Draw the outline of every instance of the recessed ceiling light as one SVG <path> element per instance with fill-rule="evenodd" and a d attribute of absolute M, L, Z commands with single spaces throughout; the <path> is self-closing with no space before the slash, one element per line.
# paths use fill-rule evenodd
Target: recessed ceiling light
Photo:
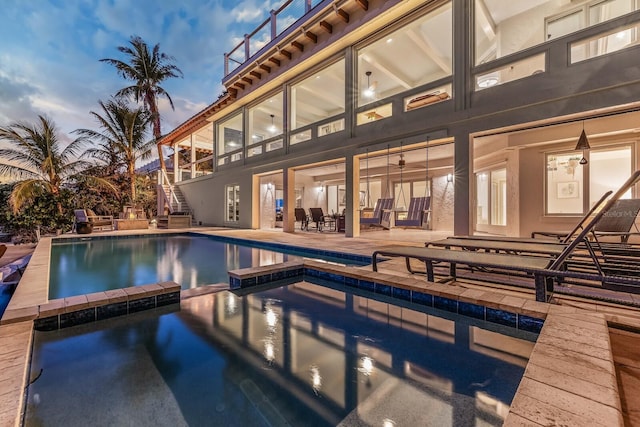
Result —
<path fill-rule="evenodd" d="M 388 38 L 386 41 L 388 43 L 390 43 L 394 40 L 392 38 Z"/>

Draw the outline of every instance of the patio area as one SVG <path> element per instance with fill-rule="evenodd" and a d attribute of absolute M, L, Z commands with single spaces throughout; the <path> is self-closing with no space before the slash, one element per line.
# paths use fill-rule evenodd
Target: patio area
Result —
<path fill-rule="evenodd" d="M 370 277 L 390 284 L 422 290 L 444 297 L 547 319 L 520 387 L 524 392 L 516 394 L 507 425 L 516 425 L 520 422 L 543 425 L 550 418 L 573 425 L 582 425 L 586 422 L 599 424 L 625 420 L 625 425 L 639 425 L 640 399 L 635 391 L 640 387 L 640 334 L 640 298 L 627 294 L 628 306 L 574 296 L 555 294 L 553 304 L 536 303 L 533 290 L 506 286 L 489 285 L 476 281 L 459 281 L 445 284 L 425 282 L 424 277 L 407 273 L 403 260 L 393 259 L 381 264 L 379 273 L 372 273 L 371 266 L 357 267 L 335 266 L 309 261 L 316 268 L 361 277 Z M 27 380 L 28 354 L 31 345 L 33 319 L 37 317 L 41 306 L 47 303 L 46 288 L 51 239 L 43 239 L 33 254 L 32 259 L 1 322 L 0 339 L 7 345 L 0 355 L 3 374 L 0 378 L 3 390 L 14 390 L 3 394 L 0 400 L 0 425 L 13 424 L 19 415 Z M 277 243 L 317 249 L 339 251 L 369 256 L 378 248 L 391 245 L 422 246 L 425 241 L 445 238 L 446 234 L 423 230 L 404 230 L 400 229 L 364 231 L 359 238 L 346 238 L 340 233 L 306 232 L 284 233 L 280 230 L 239 230 L 200 227 L 184 230 L 251 240 Z M 172 233 L 176 230 L 145 230 L 104 232 L 100 236 L 159 233 Z M 182 299 L 197 293 L 214 292 L 224 287 L 182 291 Z M 6 253 L 2 261 L 10 260 L 13 253 L 26 252 L 29 248 L 16 247 Z M 532 401 L 536 406 L 535 414 L 530 408 Z"/>

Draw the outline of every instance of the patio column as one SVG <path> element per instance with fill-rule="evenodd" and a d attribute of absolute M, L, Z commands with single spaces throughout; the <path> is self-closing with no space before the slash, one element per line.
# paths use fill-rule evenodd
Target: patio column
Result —
<path fill-rule="evenodd" d="M 360 234 L 359 211 L 360 158 L 349 154 L 345 160 L 346 198 L 345 237 L 358 237 Z"/>
<path fill-rule="evenodd" d="M 295 216 L 294 212 L 295 204 L 295 170 L 286 167 L 283 171 L 283 191 L 284 195 L 283 208 L 283 232 L 293 233 L 295 229 Z"/>

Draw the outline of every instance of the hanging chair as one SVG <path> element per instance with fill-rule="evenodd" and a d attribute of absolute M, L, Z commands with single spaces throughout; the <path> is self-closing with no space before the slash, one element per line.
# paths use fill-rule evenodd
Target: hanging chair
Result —
<path fill-rule="evenodd" d="M 390 229 L 390 218 L 394 203 L 394 199 L 389 197 L 389 189 L 388 185 L 389 179 L 389 146 L 387 152 L 387 187 L 385 197 L 377 200 L 373 212 L 372 216 L 363 217 L 361 214 L 360 220 L 360 224 L 381 226 L 386 229 Z M 368 154 L 367 151 L 367 194 L 369 189 Z M 369 193 L 366 197 L 369 198 Z"/>
<path fill-rule="evenodd" d="M 426 180 L 425 191 L 425 195 L 421 197 L 411 197 L 406 217 L 402 219 L 395 218 L 395 226 L 402 227 L 415 227 L 427 229 L 429 227 L 431 210 L 430 207 L 431 197 L 427 195 L 429 179 L 428 174 L 428 140 L 427 143 L 426 151 L 425 174 Z M 401 174 L 401 192 L 402 190 L 402 172 Z"/>

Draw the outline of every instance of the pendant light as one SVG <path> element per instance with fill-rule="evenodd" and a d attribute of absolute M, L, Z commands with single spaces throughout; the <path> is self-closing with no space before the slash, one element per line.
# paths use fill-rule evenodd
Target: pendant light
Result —
<path fill-rule="evenodd" d="M 584 128 L 584 120 L 583 122 L 583 128 L 575 148 L 575 150 L 582 150 L 583 154 L 582 159 L 578 162 L 582 165 L 586 165 L 588 162 L 585 156 L 585 151 L 591 148 L 585 131 Z"/>

